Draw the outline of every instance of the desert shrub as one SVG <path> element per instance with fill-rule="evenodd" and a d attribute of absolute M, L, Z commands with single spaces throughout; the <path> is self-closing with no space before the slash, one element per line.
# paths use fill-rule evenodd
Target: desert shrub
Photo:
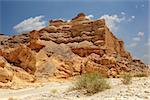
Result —
<path fill-rule="evenodd" d="M 85 90 L 87 95 L 88 93 L 89 95 L 102 91 L 106 89 L 109 89 L 110 87 L 108 83 L 107 82 L 103 76 L 96 72 L 92 72 L 94 73 L 87 73 L 83 74 L 79 77 L 75 83 L 75 87 L 74 88 L 78 90 Z"/>
<path fill-rule="evenodd" d="M 132 77 L 133 76 L 129 73 L 125 73 L 122 75 L 123 81 L 122 79 L 123 84 L 127 85 L 131 83 Z"/>
<path fill-rule="evenodd" d="M 58 92 L 57 89 L 54 89 L 50 90 L 50 93 L 56 94 Z"/>
<path fill-rule="evenodd" d="M 146 72 L 143 72 L 139 73 L 133 76 L 138 77 L 148 77 L 148 73 Z"/>

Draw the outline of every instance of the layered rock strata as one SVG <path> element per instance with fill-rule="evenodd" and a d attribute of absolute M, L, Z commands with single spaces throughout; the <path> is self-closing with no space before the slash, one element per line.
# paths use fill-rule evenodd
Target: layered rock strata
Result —
<path fill-rule="evenodd" d="M 125 72 L 129 72 L 134 73 L 143 72 L 149 70 L 149 69 L 144 63 L 139 60 L 133 59 L 130 53 L 125 50 L 123 41 L 118 39 L 108 28 L 104 19 L 100 19 L 94 20 L 87 18 L 85 14 L 81 13 L 69 21 L 60 20 L 50 20 L 48 26 L 40 30 L 39 31 L 35 30 L 17 35 L 4 37 L 0 35 L 0 55 L 6 62 L 2 62 L 0 62 L 0 69 L 2 73 L 0 75 L 0 82 L 7 82 L 8 80 L 12 80 L 13 74 L 14 72 L 11 74 L 5 70 L 5 63 L 7 62 L 12 66 L 20 68 L 26 72 L 33 76 L 37 79 L 50 77 L 51 76 L 55 76 L 59 78 L 66 78 L 88 72 L 98 71 L 100 73 L 108 77 L 115 77 Z M 35 78 L 30 78 L 33 80 Z"/>

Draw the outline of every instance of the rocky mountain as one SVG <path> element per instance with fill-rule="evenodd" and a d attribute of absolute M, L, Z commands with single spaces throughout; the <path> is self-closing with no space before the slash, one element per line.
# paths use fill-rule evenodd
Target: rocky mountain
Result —
<path fill-rule="evenodd" d="M 134 74 L 142 72 L 149 70 L 148 66 L 145 65 L 142 61 L 132 58 L 131 54 L 125 50 L 124 45 L 124 41 L 120 40 L 115 36 L 113 34 L 106 25 L 105 20 L 101 19 L 94 20 L 87 18 L 84 13 L 79 13 L 78 15 L 69 21 L 59 20 L 50 20 L 48 26 L 40 30 L 34 30 L 30 32 L 16 35 L 12 36 L 8 36 L 0 35 L 0 82 L 6 83 L 13 81 L 14 77 L 26 81 L 31 82 L 45 78 L 49 77 L 66 78 L 82 74 L 83 73 L 97 71 L 105 76 L 110 77 L 120 77 L 118 76 L 125 72 L 130 72 Z"/>

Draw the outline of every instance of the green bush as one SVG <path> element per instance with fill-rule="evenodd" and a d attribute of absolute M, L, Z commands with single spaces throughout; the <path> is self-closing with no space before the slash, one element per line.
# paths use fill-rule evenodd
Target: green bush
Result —
<path fill-rule="evenodd" d="M 129 73 L 127 73 L 123 74 L 123 75 L 122 79 L 123 77 L 122 83 L 123 81 L 123 84 L 127 85 L 131 83 L 132 77 L 133 76 Z"/>
<path fill-rule="evenodd" d="M 99 73 L 95 72 L 93 73 L 88 73 L 82 74 L 79 78 L 75 83 L 75 89 L 81 90 L 85 90 L 87 95 L 88 93 L 89 95 L 102 91 L 106 89 L 109 89 L 110 87 L 108 83 L 107 82 L 104 77 L 102 77 Z"/>

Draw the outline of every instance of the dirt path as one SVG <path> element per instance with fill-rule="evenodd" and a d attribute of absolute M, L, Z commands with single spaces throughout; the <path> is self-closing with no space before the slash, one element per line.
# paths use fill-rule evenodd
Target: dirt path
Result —
<path fill-rule="evenodd" d="M 0 89 L 0 100 L 6 100 L 10 97 L 12 97 L 22 99 L 22 98 L 27 97 L 33 95 L 37 95 L 45 93 L 48 93 L 54 90 L 57 90 L 57 92 L 64 92 L 68 87 L 69 89 L 69 87 L 71 83 L 69 82 L 62 83 L 56 82 L 52 82 L 48 83 L 43 86 L 38 87 L 36 88 L 37 87 L 23 89 L 17 90 L 4 89 Z"/>

